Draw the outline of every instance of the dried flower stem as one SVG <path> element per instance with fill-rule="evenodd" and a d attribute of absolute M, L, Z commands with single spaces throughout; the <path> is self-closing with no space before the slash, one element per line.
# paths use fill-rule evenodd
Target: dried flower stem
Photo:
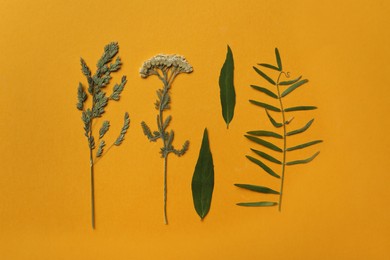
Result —
<path fill-rule="evenodd" d="M 155 107 L 158 111 L 157 121 L 158 131 L 151 132 L 150 128 L 143 121 L 141 124 L 144 133 L 150 141 L 156 142 L 161 137 L 163 144 L 160 152 L 164 162 L 164 223 L 168 225 L 167 212 L 167 172 L 168 156 L 171 152 L 178 156 L 182 156 L 187 151 L 189 144 L 188 140 L 185 142 L 181 150 L 175 150 L 172 144 L 174 137 L 174 133 L 172 130 L 168 133 L 166 130 L 172 118 L 170 115 L 164 119 L 164 111 L 170 109 L 170 96 L 169 91 L 174 80 L 179 73 L 188 73 L 192 72 L 192 67 L 182 56 L 172 55 L 158 55 L 144 63 L 140 71 L 141 76 L 145 78 L 151 75 L 156 75 L 163 83 L 163 88 L 157 91 L 157 96 L 158 98 L 155 104 Z"/>

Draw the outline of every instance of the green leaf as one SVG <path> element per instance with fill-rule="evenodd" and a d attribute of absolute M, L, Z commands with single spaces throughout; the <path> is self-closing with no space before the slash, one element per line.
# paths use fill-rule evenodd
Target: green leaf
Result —
<path fill-rule="evenodd" d="M 324 141 L 320 140 L 316 140 L 314 141 L 308 142 L 303 144 L 292 147 L 286 149 L 286 151 L 292 151 L 305 148 L 322 142 Z"/>
<path fill-rule="evenodd" d="M 315 106 L 295 106 L 297 107 L 292 107 L 284 109 L 285 112 L 302 111 L 311 110 L 314 110 L 318 108 Z"/>
<path fill-rule="evenodd" d="M 282 137 L 281 135 L 271 131 L 259 130 L 255 130 L 257 131 L 250 131 L 246 133 L 249 134 L 257 136 L 265 136 L 274 137 L 279 139 L 283 139 L 283 135 Z"/>
<path fill-rule="evenodd" d="M 239 206 L 250 207 L 264 207 L 275 206 L 279 204 L 276 202 L 260 201 L 262 202 L 253 202 L 239 203 L 235 204 Z"/>
<path fill-rule="evenodd" d="M 279 53 L 278 48 L 275 48 L 275 53 L 277 64 L 280 72 L 281 70 L 282 72 L 282 65 L 281 58 Z"/>
<path fill-rule="evenodd" d="M 277 174 L 270 168 L 262 162 L 261 161 L 257 159 L 247 155 L 246 157 L 251 161 L 259 166 L 265 171 L 272 176 L 278 178 L 279 178 L 281 177 Z"/>
<path fill-rule="evenodd" d="M 80 61 L 82 69 L 82 73 L 88 78 L 92 77 L 91 76 L 91 72 L 85 61 L 81 58 L 80 57 Z"/>
<path fill-rule="evenodd" d="M 125 135 L 126 134 L 129 127 L 130 121 L 129 115 L 126 111 L 124 118 L 124 124 L 123 126 L 120 134 L 116 140 L 114 144 L 114 145 L 118 146 L 123 142 Z"/>
<path fill-rule="evenodd" d="M 250 85 L 253 89 L 257 90 L 273 98 L 277 99 L 279 97 L 276 94 L 269 90 L 265 88 L 258 86 L 254 85 Z"/>
<path fill-rule="evenodd" d="M 264 63 L 262 63 L 258 64 L 258 65 L 271 69 L 278 71 L 280 71 L 278 67 L 276 67 L 273 65 L 268 64 Z"/>
<path fill-rule="evenodd" d="M 273 80 L 263 72 L 257 68 L 255 67 L 252 68 L 261 76 L 266 80 L 273 85 L 276 85 L 275 81 Z"/>
<path fill-rule="evenodd" d="M 219 79 L 220 93 L 220 97 L 222 109 L 222 114 L 228 129 L 229 124 L 232 120 L 234 115 L 234 111 L 236 99 L 236 96 L 234 86 L 234 64 L 233 55 L 231 50 L 229 46 L 227 46 L 228 49 L 225 61 L 221 70 Z"/>
<path fill-rule="evenodd" d="M 254 142 L 261 145 L 266 147 L 272 150 L 279 152 L 283 152 L 283 150 L 275 145 L 269 142 L 259 138 L 248 135 L 244 135 L 245 137 Z"/>
<path fill-rule="evenodd" d="M 276 122 L 276 121 L 269 113 L 267 109 L 266 108 L 266 113 L 271 123 L 274 127 L 279 128 L 283 126 L 283 124 L 278 122 Z"/>
<path fill-rule="evenodd" d="M 280 194 L 279 192 L 269 188 L 261 186 L 246 184 L 234 184 L 235 186 L 249 190 L 261 193 L 270 194 Z"/>
<path fill-rule="evenodd" d="M 267 160 L 281 165 L 282 163 L 278 160 L 272 156 L 265 153 L 261 151 L 257 150 L 251 148 L 251 150 L 257 154 L 258 155 Z"/>
<path fill-rule="evenodd" d="M 311 119 L 306 125 L 301 128 L 300 128 L 296 130 L 291 131 L 286 134 L 286 136 L 289 136 L 301 133 L 307 130 L 312 124 L 314 120 L 315 119 Z"/>
<path fill-rule="evenodd" d="M 264 103 L 253 100 L 249 100 L 251 104 L 252 103 L 253 104 L 269 110 L 277 112 L 281 112 L 282 111 L 278 108 L 274 106 Z"/>
<path fill-rule="evenodd" d="M 295 83 L 299 81 L 302 77 L 303 76 L 300 76 L 292 80 L 287 81 L 283 81 L 279 82 L 279 85 L 290 85 Z"/>
<path fill-rule="evenodd" d="M 204 131 L 202 143 L 200 150 L 199 155 L 193 176 L 192 181 L 192 189 L 193 201 L 195 209 L 197 213 L 202 220 L 208 214 L 211 204 L 212 197 L 214 185 L 214 168 L 212 155 L 210 150 L 208 134 L 207 127 Z"/>
<path fill-rule="evenodd" d="M 185 154 L 186 150 L 187 151 L 189 147 L 189 141 L 187 141 L 189 140 L 185 141 L 182 147 L 182 149 L 178 150 L 174 149 L 173 152 L 173 153 L 179 157 Z"/>
<path fill-rule="evenodd" d="M 301 164 L 305 164 L 310 162 L 315 158 L 317 157 L 320 152 L 319 151 L 317 152 L 313 155 L 310 157 L 306 159 L 293 161 L 285 163 L 287 164 L 285 165 L 292 165 Z"/>
<path fill-rule="evenodd" d="M 309 80 L 306 79 L 302 80 L 294 84 L 285 90 L 281 95 L 281 97 L 284 97 L 293 91 L 297 88 L 308 82 L 308 81 Z"/>
<path fill-rule="evenodd" d="M 98 70 L 102 69 L 105 64 L 109 63 L 118 52 L 119 50 L 119 46 L 117 42 L 112 42 L 105 46 L 103 55 L 102 55 L 97 64 L 97 66 Z"/>
<path fill-rule="evenodd" d="M 99 131 L 99 139 L 103 138 L 103 137 L 105 134 L 109 129 L 110 125 L 109 120 L 108 122 L 107 120 L 103 122 L 102 126 Z"/>

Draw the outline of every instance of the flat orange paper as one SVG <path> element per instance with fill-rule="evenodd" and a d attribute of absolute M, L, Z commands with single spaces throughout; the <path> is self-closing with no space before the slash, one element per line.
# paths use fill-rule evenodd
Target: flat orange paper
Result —
<path fill-rule="evenodd" d="M 124 0 L 114 1 L 2 0 L 0 15 L 0 259 L 268 259 L 390 259 L 390 150 L 389 123 L 390 101 L 390 1 L 368 1 L 311 1 L 307 0 L 265 1 L 156 1 Z M 302 74 L 311 81 L 286 97 L 286 105 L 317 105 L 319 110 L 295 113 L 291 127 L 301 127 L 312 118 L 316 119 L 308 132 L 291 138 L 291 145 L 322 138 L 325 143 L 294 153 L 294 159 L 308 157 L 319 149 L 320 154 L 311 164 L 287 168 L 283 209 L 280 214 L 276 208 L 246 208 L 235 206 L 236 202 L 266 200 L 272 197 L 239 189 L 233 183 L 248 183 L 278 188 L 279 183 L 245 158 L 254 145 L 242 136 L 249 130 L 272 129 L 263 110 L 249 103 L 248 99 L 265 100 L 263 95 L 250 88 L 251 84 L 265 86 L 266 82 L 253 71 L 252 66 L 262 62 L 275 63 L 274 47 L 279 48 L 284 67 L 293 77 Z M 122 75 L 127 75 L 128 81 L 120 101 L 109 104 L 104 119 L 111 120 L 111 128 L 107 135 L 106 143 L 113 142 L 123 123 L 123 113 L 128 110 L 131 120 L 130 128 L 121 147 L 114 147 L 96 166 L 96 231 L 91 230 L 88 146 L 84 136 L 80 110 L 76 109 L 78 81 L 86 83 L 80 69 L 79 58 L 83 57 L 93 70 L 106 44 L 112 41 L 119 41 L 123 67 L 114 77 L 112 83 L 119 82 Z M 184 55 L 195 69 L 192 74 L 179 76 L 175 81 L 172 90 L 171 128 L 175 130 L 175 145 L 180 146 L 187 138 L 191 142 L 189 151 L 181 159 L 170 155 L 168 170 L 168 226 L 163 225 L 163 162 L 158 153 L 161 143 L 150 143 L 142 133 L 140 122 L 144 120 L 155 127 L 154 93 L 161 85 L 156 77 L 142 79 L 138 73 L 143 61 L 159 53 Z M 210 212 L 202 223 L 192 206 L 191 181 L 205 127 L 209 130 L 210 144 L 215 164 L 215 188 Z M 235 115 L 227 131 L 221 112 L 218 81 L 219 73 L 225 58 L 227 43 L 232 49 L 235 61 L 235 85 L 237 96 Z"/>

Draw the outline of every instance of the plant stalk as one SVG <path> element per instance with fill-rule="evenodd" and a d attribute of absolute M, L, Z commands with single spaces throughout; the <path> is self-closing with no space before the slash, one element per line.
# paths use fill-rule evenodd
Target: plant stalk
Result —
<path fill-rule="evenodd" d="M 94 169 L 93 156 L 92 149 L 90 149 L 90 166 L 91 184 L 91 204 L 92 222 L 92 228 L 95 229 L 95 202 L 94 185 Z"/>
<path fill-rule="evenodd" d="M 286 148 L 287 144 L 286 139 L 286 122 L 284 108 L 281 95 L 280 92 L 279 83 L 281 75 L 285 72 L 281 71 L 279 75 L 277 80 L 276 85 L 278 93 L 278 97 L 281 109 L 282 116 L 283 130 L 283 155 L 282 168 L 281 181 L 280 190 L 279 201 L 278 206 L 279 212 L 281 211 L 283 194 L 284 178 L 285 173 L 286 157 Z"/>
<path fill-rule="evenodd" d="M 168 157 L 166 155 L 164 158 L 164 224 L 166 225 L 168 224 L 167 213 L 167 161 Z"/>

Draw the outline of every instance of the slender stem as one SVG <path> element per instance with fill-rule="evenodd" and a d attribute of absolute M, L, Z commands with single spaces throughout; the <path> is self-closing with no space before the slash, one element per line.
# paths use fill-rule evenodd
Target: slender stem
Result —
<path fill-rule="evenodd" d="M 167 213 L 167 162 L 168 156 L 167 154 L 165 158 L 164 156 L 164 224 L 166 225 L 168 224 Z"/>
<path fill-rule="evenodd" d="M 164 147 L 163 158 L 164 156 L 164 193 L 163 197 L 164 201 L 164 224 L 168 225 L 167 212 L 167 167 L 168 153 L 169 155 L 168 148 L 168 141 L 166 138 L 165 131 L 163 128 L 163 124 L 164 120 L 163 117 L 163 113 L 162 102 L 160 102 L 159 115 L 160 125 L 159 129 L 161 138 L 162 138 Z M 164 78 L 162 80 L 164 84 L 162 96 L 161 101 L 165 99 L 165 97 L 168 93 L 169 89 L 170 86 L 168 81 L 167 80 L 167 72 L 163 71 Z"/>
<path fill-rule="evenodd" d="M 283 195 L 284 177 L 285 173 L 286 153 L 286 122 L 283 104 L 282 102 L 282 98 L 280 93 L 279 84 L 280 79 L 281 75 L 285 72 L 281 72 L 278 77 L 276 84 L 277 89 L 278 93 L 278 97 L 281 109 L 282 116 L 283 130 L 283 158 L 282 165 L 281 184 L 280 188 L 279 205 L 279 211 L 281 211 L 282 201 Z"/>
<path fill-rule="evenodd" d="M 91 183 L 91 203 L 92 221 L 92 228 L 95 229 L 95 202 L 94 185 L 94 170 L 93 153 L 91 148 L 90 150 L 90 165 Z"/>

